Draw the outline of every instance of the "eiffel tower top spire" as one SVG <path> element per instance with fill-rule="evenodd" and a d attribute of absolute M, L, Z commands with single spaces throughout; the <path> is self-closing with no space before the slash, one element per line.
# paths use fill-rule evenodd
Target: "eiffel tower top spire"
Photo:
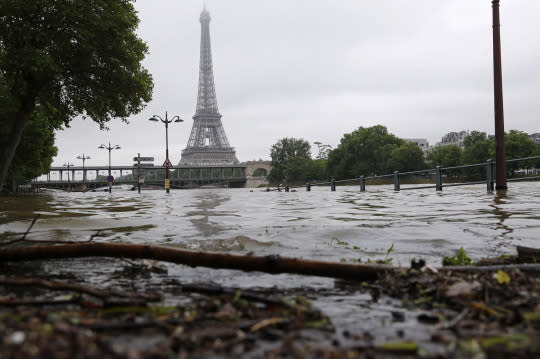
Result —
<path fill-rule="evenodd" d="M 212 60 L 209 24 L 211 19 L 210 15 L 205 6 L 200 16 L 201 30 L 200 59 L 199 79 L 198 96 L 195 117 L 202 115 L 208 115 L 221 116 L 219 113 L 215 91 Z"/>

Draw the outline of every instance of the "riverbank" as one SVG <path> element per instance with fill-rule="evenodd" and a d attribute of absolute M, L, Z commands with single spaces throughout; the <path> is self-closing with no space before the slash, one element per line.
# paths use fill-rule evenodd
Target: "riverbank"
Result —
<path fill-rule="evenodd" d="M 35 278 L 24 267 L 6 263 L 2 264 L 3 281 L 0 287 L 0 358 L 194 358 L 406 358 L 410 357 L 435 358 L 507 358 L 540 358 L 538 338 L 540 334 L 540 268 L 536 265 L 511 265 L 523 260 L 516 256 L 506 256 L 489 262 L 487 267 L 458 267 L 434 269 L 419 262 L 397 273 L 389 272 L 375 281 L 359 282 L 336 280 L 334 287 L 323 289 L 249 289 L 227 288 L 211 283 L 182 283 L 181 279 L 169 276 L 162 267 L 150 262 L 126 262 L 122 269 L 111 273 L 100 289 L 75 282 L 76 277 Z M 365 323 L 345 323 L 338 318 L 333 319 L 333 310 L 317 308 L 329 297 L 336 306 L 336 296 L 341 296 L 343 305 L 348 306 L 347 298 L 362 298 L 361 304 L 351 310 L 366 311 Z M 134 290 L 125 283 L 147 281 L 157 276 L 161 279 L 159 289 L 146 293 Z"/>

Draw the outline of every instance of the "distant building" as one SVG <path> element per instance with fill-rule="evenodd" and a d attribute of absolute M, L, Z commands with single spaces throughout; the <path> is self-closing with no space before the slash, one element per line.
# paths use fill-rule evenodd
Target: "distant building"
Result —
<path fill-rule="evenodd" d="M 540 133 L 535 133 L 528 135 L 529 138 L 536 143 L 540 143 Z"/>
<path fill-rule="evenodd" d="M 429 150 L 429 144 L 427 140 L 425 139 L 402 139 L 408 142 L 416 143 L 421 149 L 425 152 Z"/>
<path fill-rule="evenodd" d="M 450 132 L 442 137 L 440 144 L 441 146 L 452 145 L 456 145 L 462 147 L 464 147 L 464 139 L 469 135 L 469 131 L 462 131 L 458 132 Z"/>

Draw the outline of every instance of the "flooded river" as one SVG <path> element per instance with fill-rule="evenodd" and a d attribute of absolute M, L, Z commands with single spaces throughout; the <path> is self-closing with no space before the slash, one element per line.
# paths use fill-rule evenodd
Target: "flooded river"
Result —
<path fill-rule="evenodd" d="M 487 193 L 484 186 L 453 187 L 437 194 L 434 190 L 415 190 L 395 192 L 388 186 L 372 186 L 362 194 L 357 187 L 338 187 L 335 193 L 327 188 L 314 187 L 310 193 L 301 188 L 296 192 L 268 192 L 258 189 L 218 189 L 174 190 L 168 195 L 163 191 L 127 191 L 72 193 L 62 192 L 0 197 L 0 240 L 8 240 L 21 237 L 35 216 L 40 216 L 27 238 L 74 241 L 84 241 L 95 235 L 94 240 L 112 243 L 150 243 L 195 250 L 261 255 L 273 254 L 321 260 L 363 262 L 392 258 L 392 264 L 408 266 L 412 258 L 422 258 L 434 266 L 440 266 L 442 257 L 452 255 L 462 246 L 473 260 L 509 253 L 514 254 L 516 245 L 537 246 L 540 235 L 540 183 L 511 183 L 507 193 Z M 166 291 L 167 284 L 174 280 L 181 283 L 212 282 L 228 287 L 270 290 L 274 287 L 293 294 L 305 293 L 338 327 L 353 331 L 369 330 L 381 340 L 395 329 L 405 328 L 416 339 L 430 336 L 416 323 L 415 314 L 402 309 L 409 320 L 397 324 L 391 323 L 392 311 L 401 305 L 397 300 L 373 301 L 369 294 L 344 290 L 330 278 L 269 274 L 187 267 L 164 263 L 168 271 L 164 274 L 155 274 L 143 280 L 125 277 L 122 271 L 130 265 L 117 258 L 91 258 L 27 263 L 24 270 L 46 276 L 60 276 L 98 286 L 110 286 L 149 291 Z M 172 290 L 167 294 L 169 300 L 182 301 L 183 295 Z"/>
<path fill-rule="evenodd" d="M 41 215 L 27 238 L 78 241 L 96 235 L 94 241 L 156 244 L 173 246 L 186 249 L 260 255 L 275 254 L 285 256 L 334 261 L 362 261 L 392 258 L 392 263 L 407 266 L 412 258 L 423 258 L 433 265 L 440 265 L 442 256 L 451 255 L 462 246 L 473 260 L 515 252 L 515 245 L 535 246 L 540 236 L 540 183 L 510 183 L 510 190 L 503 194 L 487 193 L 484 186 L 455 187 L 436 194 L 434 190 L 393 191 L 387 186 L 372 186 L 362 194 L 357 187 L 339 187 L 335 193 L 326 188 L 314 187 L 310 193 L 301 188 L 296 192 L 268 192 L 258 189 L 218 189 L 174 190 L 168 195 L 163 191 L 143 191 L 140 195 L 136 191 L 116 190 L 111 194 L 104 192 L 70 193 L 64 192 L 6 197 L 0 197 L 0 239 L 5 240 L 21 237 L 36 214 Z M 252 285 L 255 277 L 258 286 L 326 286 L 329 279 L 270 275 L 201 269 L 173 268 L 169 270 L 180 271 L 183 278 L 194 280 L 203 277 L 235 286 Z M 386 252 L 393 245 L 392 252 Z"/>

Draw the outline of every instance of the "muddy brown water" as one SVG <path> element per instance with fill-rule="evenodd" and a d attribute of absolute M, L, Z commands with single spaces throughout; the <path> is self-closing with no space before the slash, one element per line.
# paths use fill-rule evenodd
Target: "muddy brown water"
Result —
<path fill-rule="evenodd" d="M 395 192 L 388 186 L 373 186 L 361 194 L 356 186 L 339 187 L 335 193 L 326 188 L 314 187 L 310 193 L 301 188 L 295 192 L 266 192 L 260 189 L 220 189 L 174 190 L 168 195 L 163 191 L 142 191 L 113 190 L 112 194 L 104 192 L 71 193 L 63 192 L 45 192 L 37 194 L 0 197 L 0 241 L 18 238 L 24 233 L 35 215 L 41 215 L 27 238 L 71 241 L 84 240 L 97 233 L 93 241 L 158 244 L 196 250 L 262 255 L 274 254 L 320 260 L 362 262 L 391 258 L 393 264 L 407 266 L 412 258 L 422 258 L 434 266 L 440 266 L 442 256 L 452 255 L 462 246 L 473 260 L 515 253 L 515 245 L 536 246 L 540 234 L 540 182 L 509 184 L 510 189 L 503 193 L 488 193 L 483 185 L 450 188 L 438 193 L 433 190 L 416 190 Z M 374 303 L 369 294 L 340 289 L 333 279 L 292 275 L 275 275 L 162 264 L 169 270 L 164 274 L 155 273 L 146 278 L 127 278 L 118 274 L 127 264 L 117 259 L 94 258 L 90 259 L 59 260 L 25 264 L 25 268 L 37 273 L 74 278 L 96 286 L 108 285 L 146 290 L 163 290 L 172 278 L 183 283 L 212 282 L 228 287 L 270 290 L 275 288 L 288 293 L 304 293 L 344 331 L 369 331 L 383 340 L 392 333 L 403 331 L 417 339 L 428 334 L 420 330 L 414 318 L 419 314 L 401 308 L 398 300 L 387 298 Z M 172 291 L 167 294 L 169 301 L 182 301 L 181 295 Z M 392 313 L 397 309 L 404 320 L 394 321 Z"/>

